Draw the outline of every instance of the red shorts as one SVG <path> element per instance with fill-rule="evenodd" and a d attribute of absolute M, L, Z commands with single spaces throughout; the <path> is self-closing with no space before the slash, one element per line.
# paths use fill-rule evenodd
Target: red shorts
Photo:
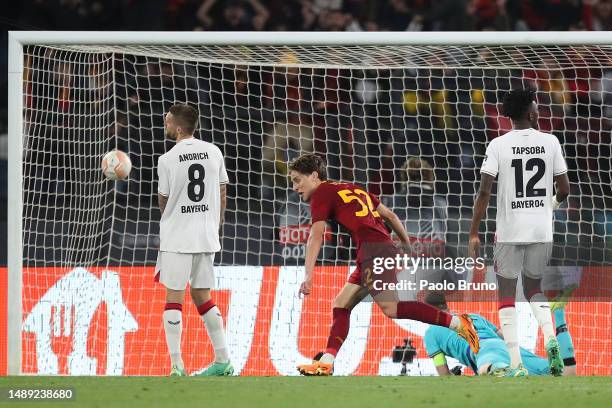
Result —
<path fill-rule="evenodd" d="M 357 266 L 354 270 L 349 276 L 347 280 L 348 283 L 359 285 L 362 285 L 361 270 L 359 265 L 359 261 L 357 261 Z"/>
<path fill-rule="evenodd" d="M 382 282 L 397 282 L 397 270 L 393 268 L 386 269 L 381 265 L 380 261 L 376 261 L 377 258 L 394 258 L 402 252 L 391 242 L 381 243 L 371 244 L 365 248 L 362 246 L 361 251 L 358 251 L 355 270 L 348 277 L 347 282 L 353 284 L 363 286 L 368 288 L 370 294 L 374 295 L 381 292 L 374 287 L 374 281 L 379 280 Z M 375 273 L 376 267 L 383 270 L 379 273 Z"/>

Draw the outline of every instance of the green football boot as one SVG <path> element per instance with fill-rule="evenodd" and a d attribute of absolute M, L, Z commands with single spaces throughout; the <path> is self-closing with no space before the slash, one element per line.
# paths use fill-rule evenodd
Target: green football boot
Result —
<path fill-rule="evenodd" d="M 518 364 L 520 365 L 516 368 L 512 369 L 507 369 L 504 376 L 507 377 L 527 377 L 528 375 L 528 370 L 522 365 L 524 364 Z"/>
<path fill-rule="evenodd" d="M 493 369 L 487 373 L 491 376 L 496 377 L 506 377 L 509 370 L 507 367 L 503 367 L 505 368 L 497 368 Z"/>
<path fill-rule="evenodd" d="M 200 371 L 192 374 L 194 376 L 230 376 L 234 373 L 234 369 L 230 362 L 224 363 L 219 363 L 215 362 L 208 367 Z"/>
<path fill-rule="evenodd" d="M 564 308 L 570 299 L 572 294 L 578 287 L 577 285 L 573 284 L 564 289 L 554 298 L 549 302 L 550 306 L 551 312 L 553 312 L 558 309 Z"/>
<path fill-rule="evenodd" d="M 561 376 L 563 372 L 564 366 L 563 360 L 561 358 L 560 353 L 559 344 L 556 338 L 551 338 L 547 343 L 545 347 L 549 363 L 550 371 L 551 375 L 556 376 Z"/>
<path fill-rule="evenodd" d="M 509 370 L 510 370 L 508 365 L 506 364 L 494 363 L 488 368 L 488 370 L 487 374 L 490 376 L 497 377 L 506 377 Z"/>
<path fill-rule="evenodd" d="M 184 369 L 179 367 L 175 365 L 173 365 L 171 369 L 170 376 L 173 377 L 179 377 L 186 376 L 186 373 Z"/>

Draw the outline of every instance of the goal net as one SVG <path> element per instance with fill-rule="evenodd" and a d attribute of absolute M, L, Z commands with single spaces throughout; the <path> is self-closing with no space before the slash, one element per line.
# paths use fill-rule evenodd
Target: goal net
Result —
<path fill-rule="evenodd" d="M 581 255 L 568 256 L 564 248 L 556 253 L 557 264 L 568 276 L 589 277 L 591 282 L 566 309 L 569 329 L 573 337 L 579 373 L 612 375 L 612 342 L 605 332 L 612 310 L 605 258 L 609 256 L 612 221 L 611 159 L 612 81 L 612 45 L 540 46 L 201 46 L 119 45 L 24 45 L 23 104 L 23 335 L 22 369 L 23 373 L 166 375 L 169 366 L 161 318 L 165 291 L 153 282 L 153 268 L 159 247 L 156 160 L 174 144 L 164 139 L 163 116 L 172 104 L 183 101 L 198 108 L 201 122 L 196 137 L 215 143 L 223 151 L 229 175 L 228 202 L 214 296 L 225 318 L 232 359 L 240 375 L 296 375 L 295 366 L 324 348 L 331 319 L 331 301 L 346 279 L 354 258 L 351 240 L 338 225 L 329 225 L 312 295 L 304 300 L 297 298 L 310 220 L 308 208 L 291 189 L 287 173 L 288 162 L 304 152 L 316 152 L 326 159 L 330 179 L 354 182 L 377 195 L 400 215 L 411 235 L 431 227 L 431 237 L 459 256 L 463 255 L 487 142 L 512 128 L 499 106 L 505 92 L 518 86 L 536 89 L 540 129 L 557 135 L 565 151 L 571 184 L 570 201 L 555 213 L 555 242 L 571 246 Z M 336 363 L 336 374 L 398 375 L 402 366 L 391 359 L 392 348 L 409 337 L 418 350 L 408 374 L 434 374 L 422 341 L 425 324 L 387 319 L 367 301 L 354 309 L 350 334 Z M 212 359 L 212 349 L 195 308 L 186 301 L 182 349 L 188 371 L 204 367 Z M 100 169 L 101 156 L 115 148 L 130 155 L 133 167 L 128 181 L 106 181 Z M 480 313 L 497 323 L 495 295 L 488 298 L 458 299 L 450 304 L 456 311 Z M 542 341 L 528 307 L 519 306 L 521 344 L 542 353 Z M 486 242 L 492 243 L 495 224 L 494 196 L 482 232 Z M 490 267 L 465 274 L 468 281 L 493 282 L 495 275 Z M 584 262 L 584 249 L 597 249 L 597 253 Z"/>

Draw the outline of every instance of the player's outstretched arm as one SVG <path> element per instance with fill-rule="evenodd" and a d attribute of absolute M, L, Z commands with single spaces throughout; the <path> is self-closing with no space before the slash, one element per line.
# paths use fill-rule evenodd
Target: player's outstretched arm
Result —
<path fill-rule="evenodd" d="M 398 216 L 391 210 L 383 204 L 379 204 L 376 210 L 383 219 L 392 229 L 404 245 L 409 246 L 409 238 L 404 226 Z"/>
<path fill-rule="evenodd" d="M 305 276 L 304 281 L 301 285 L 299 292 L 300 295 L 309 295 L 312 287 L 313 271 L 323 242 L 326 225 L 325 221 L 317 221 L 312 224 L 306 246 L 305 263 Z"/>
<path fill-rule="evenodd" d="M 472 221 L 469 239 L 468 256 L 475 258 L 478 256 L 478 252 L 480 245 L 480 240 L 478 234 L 480 223 L 486 212 L 490 199 L 492 187 L 495 177 L 489 174 L 482 172 L 480 186 L 474 206 Z"/>

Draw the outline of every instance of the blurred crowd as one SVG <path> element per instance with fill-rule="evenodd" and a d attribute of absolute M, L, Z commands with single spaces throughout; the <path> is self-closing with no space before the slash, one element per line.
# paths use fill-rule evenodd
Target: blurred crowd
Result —
<path fill-rule="evenodd" d="M 113 239 L 68 232 L 79 249 L 68 253 L 76 260 L 86 257 L 93 259 L 111 246 L 112 258 L 150 263 L 158 219 L 155 170 L 158 157 L 174 145 L 164 138 L 163 116 L 174 102 L 188 102 L 199 108 L 200 118 L 199 138 L 216 143 L 223 151 L 230 179 L 222 261 L 229 264 L 276 264 L 301 255 L 285 242 L 288 232 L 310 222 L 307 208 L 291 190 L 287 175 L 287 162 L 305 152 L 316 152 L 327 158 L 329 178 L 353 181 L 379 196 L 401 214 L 407 224 L 433 215 L 447 223 L 429 230 L 452 242 L 464 242 L 487 142 L 510 129 L 510 122 L 500 114 L 500 100 L 508 89 L 525 86 L 537 89 L 541 130 L 554 133 L 564 145 L 572 188 L 568 210 L 559 213 L 556 225 L 557 240 L 589 242 L 612 236 L 612 139 L 612 70 L 606 67 L 529 68 L 484 68 L 480 67 L 344 69 L 220 64 L 119 54 L 116 58 L 30 46 L 26 51 L 25 148 L 24 213 L 28 215 L 28 247 L 40 252 L 49 247 L 68 248 L 59 241 L 53 245 L 36 241 L 50 237 L 59 240 L 65 235 L 53 233 L 74 226 L 95 230 L 99 218 L 89 216 L 96 207 L 115 234 Z M 128 182 L 104 183 L 98 166 L 101 154 L 116 147 L 130 154 L 133 166 Z M 415 158 L 426 171 L 426 203 L 406 205 L 415 183 L 423 189 L 423 181 L 409 180 Z M 49 259 L 64 255 L 60 252 L 31 254 L 28 259 Z M 300 56 L 288 52 L 282 59 L 286 64 Z M 349 259 L 349 253 L 329 255 L 329 259 Z M 587 46 L 583 52 L 595 52 Z"/>
<path fill-rule="evenodd" d="M 104 0 L 25 0 L 7 5 L 19 18 L 22 29 L 105 30 L 220 30 L 226 31 L 277 30 L 363 31 L 396 30 L 400 31 L 455 30 L 612 30 L 612 0 Z"/>
<path fill-rule="evenodd" d="M 596 212 L 612 208 L 611 171 L 612 87 L 612 61 L 599 61 L 591 66 L 562 66 L 552 55 L 545 59 L 537 50 L 523 68 L 450 67 L 350 69 L 195 63 L 132 55 L 118 55 L 114 61 L 100 54 L 94 59 L 84 53 L 69 55 L 41 47 L 30 47 L 26 63 L 28 80 L 26 106 L 33 130 L 28 161 L 64 174 L 47 175 L 51 183 L 76 174 L 68 163 L 58 161 L 72 159 L 53 152 L 69 150 L 76 141 L 93 139 L 110 145 L 104 149 L 95 144 L 80 144 L 75 154 L 96 161 L 96 150 L 105 151 L 111 147 L 116 130 L 119 148 L 130 154 L 134 167 L 129 183 L 117 186 L 134 208 L 154 209 L 156 159 L 172 145 L 163 136 L 163 115 L 175 101 L 196 104 L 200 113 L 200 138 L 212 141 L 222 148 L 231 177 L 229 209 L 238 213 L 282 214 L 278 206 L 292 200 L 300 211 L 297 196 L 290 193 L 286 164 L 303 152 L 318 152 L 327 158 L 330 178 L 355 181 L 377 195 L 388 196 L 403 190 L 402 169 L 409 157 L 423 158 L 433 169 L 433 190 L 446 198 L 455 218 L 468 219 L 479 177 L 478 172 L 488 141 L 511 129 L 511 123 L 500 113 L 500 101 L 506 91 L 520 86 L 537 89 L 541 130 L 556 134 L 565 148 L 573 188 L 570 216 L 576 221 L 574 232 L 601 235 L 607 214 Z M 91 175 L 83 173 L 81 178 L 58 186 L 44 184 L 31 186 L 34 191 L 60 190 L 66 195 Z M 589 47 L 564 51 L 578 62 L 597 51 Z M 301 56 L 289 50 L 270 63 L 295 64 Z M 53 113 L 41 117 L 38 113 L 48 109 L 49 84 L 53 86 Z M 485 61 L 493 57 L 485 47 L 480 55 Z M 593 227 L 593 216 L 602 218 Z"/>

